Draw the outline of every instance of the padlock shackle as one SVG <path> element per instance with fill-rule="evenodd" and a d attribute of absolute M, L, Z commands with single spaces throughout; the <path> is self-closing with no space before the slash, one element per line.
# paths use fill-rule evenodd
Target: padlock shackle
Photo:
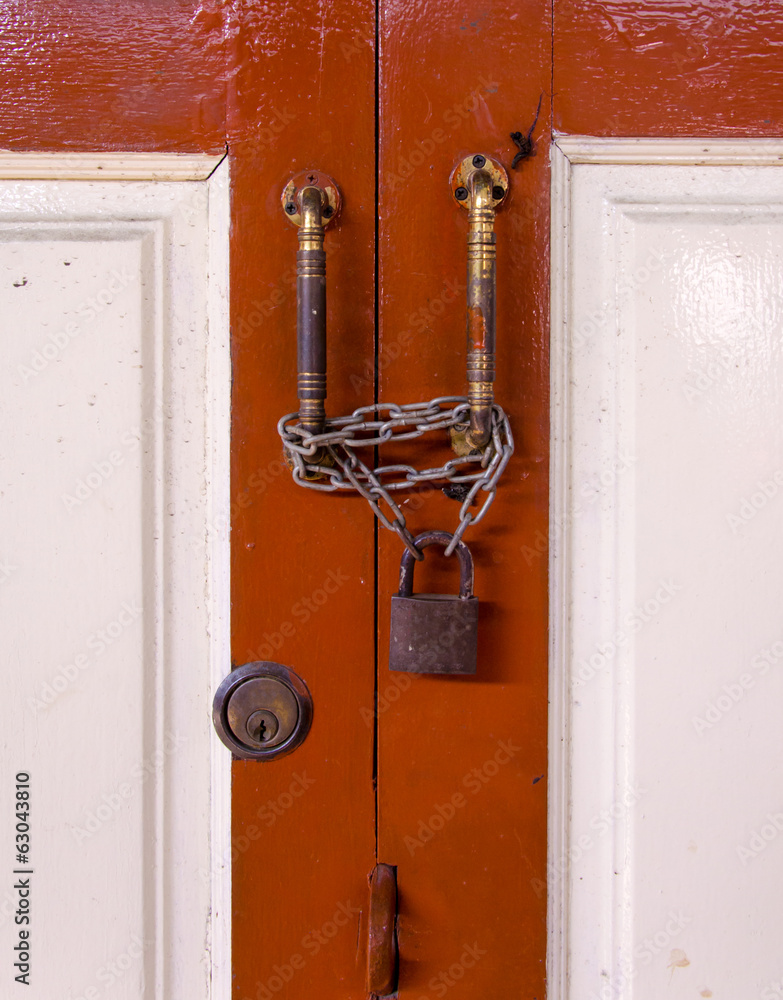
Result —
<path fill-rule="evenodd" d="M 474 573 L 474 566 L 472 556 L 466 544 L 460 540 L 453 551 L 458 557 L 460 564 L 460 583 L 459 598 L 464 600 L 473 597 Z M 413 595 L 413 575 L 415 563 L 415 557 L 410 550 L 406 549 L 401 559 L 400 570 L 399 596 L 408 598 Z M 414 539 L 414 544 L 417 549 L 422 549 L 437 543 L 445 548 L 452 542 L 453 537 L 451 533 L 443 531 L 429 531 L 419 535 Z"/>

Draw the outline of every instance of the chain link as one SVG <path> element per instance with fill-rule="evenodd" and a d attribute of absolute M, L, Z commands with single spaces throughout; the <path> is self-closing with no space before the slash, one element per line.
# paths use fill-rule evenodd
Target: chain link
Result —
<path fill-rule="evenodd" d="M 354 490 L 365 498 L 381 523 L 398 534 L 415 559 L 424 558 L 406 524 L 405 516 L 393 494 L 426 485 L 441 486 L 464 484 L 468 491 L 461 504 L 458 525 L 446 550 L 446 556 L 453 552 L 468 527 L 481 521 L 494 500 L 498 482 L 515 448 L 508 418 L 501 406 L 493 405 L 490 441 L 483 451 L 451 459 L 441 466 L 420 470 L 408 464 L 381 465 L 371 469 L 357 454 L 358 449 L 379 446 L 391 441 L 414 440 L 430 432 L 467 426 L 470 405 L 464 396 L 447 396 L 416 404 L 382 404 L 360 407 L 350 415 L 328 420 L 322 434 L 312 434 L 298 423 L 298 413 L 287 414 L 278 422 L 278 429 L 296 482 L 306 488 L 323 491 Z M 486 494 L 477 513 L 472 513 L 469 508 L 476 502 L 479 490 Z M 318 462 L 324 453 L 328 454 L 331 465 Z"/>

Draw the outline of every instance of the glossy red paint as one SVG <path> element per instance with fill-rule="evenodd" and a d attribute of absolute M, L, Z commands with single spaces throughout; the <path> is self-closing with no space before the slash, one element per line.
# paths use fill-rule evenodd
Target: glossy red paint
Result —
<path fill-rule="evenodd" d="M 278 761 L 235 763 L 233 780 L 234 832 L 234 994 L 242 1000 L 316 996 L 332 1000 L 365 997 L 368 878 L 375 865 L 375 806 L 372 723 L 374 699 L 374 589 L 373 518 L 363 499 L 315 493 L 295 485 L 282 460 L 276 420 L 297 408 L 295 259 L 298 233 L 281 211 L 281 192 L 292 175 L 316 166 L 335 178 L 344 198 L 339 223 L 326 232 L 329 377 L 327 412 L 335 415 L 372 400 L 373 381 L 355 387 L 349 380 L 358 359 L 373 359 L 375 200 L 374 7 L 371 0 L 344 0 L 338 4 L 298 3 L 294 17 L 286 4 L 235 4 L 229 29 L 233 64 L 228 126 L 233 188 L 231 294 L 234 365 L 233 418 L 232 616 L 234 661 L 271 658 L 290 665 L 307 680 L 315 705 L 312 730 L 298 751 Z"/>
<path fill-rule="evenodd" d="M 143 150 L 220 152 L 225 146 L 225 120 L 227 67 L 224 34 L 224 18 L 216 1 L 210 7 L 187 0 L 160 2 L 129 0 L 107 3 L 102 0 L 15 0 L 0 5 L 0 147 L 16 150 Z"/>
<path fill-rule="evenodd" d="M 447 994 L 454 1000 L 478 996 L 544 996 L 546 900 L 546 768 L 548 405 L 548 95 L 544 99 L 536 132 L 536 155 L 509 170 L 516 148 L 509 133 L 529 130 L 541 95 L 549 91 L 551 38 L 548 4 L 502 1 L 481 9 L 429 0 L 421 4 L 392 0 L 381 5 L 379 240 L 380 399 L 404 403 L 465 392 L 466 260 L 467 213 L 452 200 L 449 177 L 457 161 L 478 151 L 501 159 L 511 175 L 510 196 L 497 217 L 497 400 L 509 410 L 518 447 L 491 512 L 464 537 L 474 554 L 480 610 L 479 663 L 477 677 L 399 676 L 387 671 L 390 595 L 396 591 L 401 545 L 389 532 L 380 531 L 379 610 L 379 860 L 399 866 L 400 998 Z M 415 530 L 454 529 L 459 505 L 437 492 L 404 507 Z M 458 569 L 430 550 L 416 570 L 416 591 L 455 591 Z M 414 446 L 414 462 L 433 465 L 449 454 L 445 436 L 436 450 Z"/>
<path fill-rule="evenodd" d="M 783 21 L 780 6 L 775 0 L 729 0 L 720 3 L 708 0 L 554 0 L 554 128 L 574 134 L 629 136 L 779 136 L 783 130 Z"/>

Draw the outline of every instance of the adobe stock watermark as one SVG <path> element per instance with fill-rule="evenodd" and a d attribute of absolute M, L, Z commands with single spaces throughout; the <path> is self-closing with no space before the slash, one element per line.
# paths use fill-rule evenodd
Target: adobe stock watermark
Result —
<path fill-rule="evenodd" d="M 362 909 L 355 908 L 350 900 L 339 904 L 331 917 L 318 928 L 310 931 L 303 936 L 300 943 L 301 951 L 294 952 L 281 964 L 276 962 L 272 967 L 272 975 L 262 982 L 258 982 L 254 1000 L 270 1000 L 295 978 L 296 973 L 305 968 L 308 957 L 314 957 L 335 938 L 342 929 L 348 926 L 358 924 Z M 247 996 L 242 1000 L 251 1000 Z"/>
<path fill-rule="evenodd" d="M 476 966 L 481 959 L 486 956 L 487 951 L 479 946 L 478 942 L 474 942 L 472 945 L 464 944 L 460 957 L 445 970 L 439 972 L 428 981 L 427 988 L 437 998 L 443 998 L 455 984 L 464 978 L 465 974 Z M 429 994 L 421 994 L 417 1000 L 431 1000 Z"/>
<path fill-rule="evenodd" d="M 410 674 L 401 672 L 392 672 L 391 680 L 381 692 L 379 690 L 376 707 L 371 710 L 365 707 L 359 709 L 362 718 L 368 728 L 372 728 L 377 717 L 385 713 L 399 699 L 401 695 L 410 689 L 412 682 Z"/>
<path fill-rule="evenodd" d="M 696 65 L 704 62 L 708 55 L 709 50 L 706 42 L 714 38 L 719 39 L 726 34 L 727 23 L 721 12 L 710 13 L 709 4 L 701 9 L 706 16 L 706 24 L 703 18 L 699 19 L 698 35 L 688 31 L 685 39 L 687 43 L 684 48 L 672 47 L 668 51 L 680 74 L 693 71 Z"/>
<path fill-rule="evenodd" d="M 549 552 L 551 538 L 561 537 L 572 524 L 612 490 L 619 480 L 636 465 L 637 457 L 622 450 L 600 472 L 593 475 L 571 491 L 573 499 L 567 512 L 561 517 L 551 521 L 548 534 L 538 529 L 531 545 L 526 544 L 520 547 L 520 553 L 528 566 Z"/>
<path fill-rule="evenodd" d="M 363 49 L 367 48 L 374 53 L 375 45 L 375 36 L 374 31 L 364 31 L 357 29 L 354 31 L 350 42 L 341 42 L 340 49 L 345 61 L 350 62 L 354 56 L 361 53 Z"/>
<path fill-rule="evenodd" d="M 434 319 L 444 314 L 448 306 L 467 290 L 467 285 L 455 279 L 445 279 L 444 286 L 439 295 L 428 300 L 427 304 L 410 314 L 407 319 L 408 327 L 400 332 L 392 339 L 384 337 L 380 347 L 377 363 L 372 359 L 367 359 L 361 374 L 352 373 L 349 377 L 351 385 L 357 395 L 363 390 L 374 385 L 376 376 L 382 373 L 403 354 L 404 349 L 415 339 L 416 335 L 423 335 L 427 333 Z"/>
<path fill-rule="evenodd" d="M 202 551 L 213 538 L 223 538 L 227 537 L 240 512 L 252 506 L 254 499 L 260 497 L 280 476 L 289 474 L 289 470 L 282 458 L 275 458 L 264 466 L 260 466 L 249 475 L 243 488 L 236 492 L 227 511 L 217 512 L 208 523 L 204 532 L 198 535 L 192 534 L 189 539 L 189 545 L 193 551 Z M 255 543 L 248 543 L 248 547 L 253 548 Z"/>
<path fill-rule="evenodd" d="M 292 605 L 290 613 L 296 624 L 289 620 L 282 621 L 272 633 L 265 631 L 262 636 L 262 644 L 255 650 L 248 650 L 247 654 L 248 662 L 273 659 L 275 653 L 281 649 L 287 639 L 293 638 L 299 627 L 308 623 L 324 606 L 331 596 L 335 595 L 350 578 L 339 567 L 335 570 L 330 568 L 320 587 L 314 589 L 310 595 L 302 597 Z"/>
<path fill-rule="evenodd" d="M 261 300 L 255 299 L 250 303 L 251 307 L 249 311 L 232 324 L 232 341 L 236 343 L 245 341 L 254 335 L 263 325 L 265 320 L 272 316 L 275 310 L 295 294 L 297 282 L 296 266 L 292 265 L 285 269 L 280 278 L 266 298 Z M 331 260 L 341 250 L 341 245 L 335 238 L 331 238 L 325 242 L 324 250 L 327 262 Z"/>
<path fill-rule="evenodd" d="M 84 642 L 87 651 L 75 655 L 70 661 L 60 665 L 55 672 L 37 690 L 33 697 L 28 699 L 28 707 L 34 713 L 45 711 L 78 679 L 80 675 L 92 667 L 99 658 L 121 638 L 125 631 L 140 619 L 143 613 L 142 605 L 134 601 L 127 601 L 122 603 L 119 609 L 108 623 L 88 635 Z"/>
<path fill-rule="evenodd" d="M 118 447 L 109 452 L 105 458 L 93 462 L 91 468 L 74 483 L 71 493 L 61 493 L 61 499 L 67 511 L 71 513 L 92 497 L 115 473 L 125 462 L 128 456 L 132 455 L 164 425 L 166 420 L 170 420 L 173 416 L 170 404 L 156 406 L 151 414 L 143 419 L 141 424 L 130 427 L 121 435 Z"/>
<path fill-rule="evenodd" d="M 7 889 L 0 904 L 0 927 L 2 927 L 7 921 L 13 917 L 15 922 L 15 916 L 18 903 L 18 897 Z"/>
<path fill-rule="evenodd" d="M 783 996 L 783 975 L 779 981 L 772 981 L 763 988 L 759 996 L 761 1000 L 780 1000 Z"/>
<path fill-rule="evenodd" d="M 106 310 L 136 277 L 131 271 L 111 269 L 111 277 L 96 293 L 79 303 L 76 308 L 76 314 L 81 322 L 72 321 L 65 324 L 63 328 L 52 334 L 33 352 L 27 365 L 17 364 L 17 371 L 26 383 L 35 378 L 49 367 L 51 363 L 59 358 L 71 343 L 95 318 Z"/>
<path fill-rule="evenodd" d="M 738 704 L 744 699 L 746 694 L 755 687 L 758 677 L 764 676 L 783 659 L 783 640 L 776 640 L 771 646 L 754 655 L 749 662 L 750 671 L 743 672 L 736 680 L 722 686 L 721 691 L 706 703 L 701 716 L 695 714 L 692 718 L 692 723 L 697 734 L 701 736 L 716 725 Z"/>
<path fill-rule="evenodd" d="M 266 124 L 257 126 L 254 132 L 254 141 L 259 149 L 273 145 L 275 141 L 297 117 L 297 115 L 285 109 L 281 110 L 274 106 L 270 110 L 270 114 Z"/>
<path fill-rule="evenodd" d="M 777 839 L 783 829 L 783 812 L 767 813 L 766 820 L 758 829 L 753 831 L 747 843 L 736 845 L 735 850 L 738 858 L 744 866 L 764 852 L 771 843 Z"/>
<path fill-rule="evenodd" d="M 692 405 L 704 396 L 712 387 L 716 385 L 733 369 L 738 368 L 737 359 L 726 350 L 722 350 L 702 368 L 692 370 L 688 376 L 688 380 L 682 385 L 682 391 L 688 403 Z"/>
<path fill-rule="evenodd" d="M 628 815 L 647 792 L 645 788 L 636 785 L 627 787 L 610 805 L 600 810 L 590 821 L 587 826 L 588 832 L 581 834 L 559 858 L 549 859 L 547 866 L 547 881 L 535 877 L 530 879 L 530 884 L 539 899 L 546 893 L 548 887 L 558 883 L 567 875 L 573 865 L 577 863 L 596 846 L 599 841 L 612 829 L 617 821 Z"/>
<path fill-rule="evenodd" d="M 432 813 L 429 817 L 418 822 L 415 836 L 409 834 L 404 836 L 404 843 L 411 856 L 420 848 L 433 839 L 456 815 L 458 811 L 465 808 L 469 800 L 462 791 L 455 791 L 446 802 L 435 804 Z M 501 768 L 509 763 L 522 749 L 509 740 L 498 741 L 495 753 L 479 767 L 472 768 L 462 777 L 461 786 L 467 792 L 475 796 L 499 773 Z"/>
<path fill-rule="evenodd" d="M 700 367 L 691 369 L 682 387 L 683 394 L 690 405 L 694 405 L 740 368 L 740 358 L 727 345 L 714 343 L 709 345 L 709 357 L 704 359 Z M 743 310 L 740 318 L 724 317 L 722 322 L 731 330 L 731 337 L 735 337 L 737 324 L 741 323 L 745 336 L 759 337 L 767 341 L 775 327 L 780 326 L 780 318 L 783 311 L 783 297 L 774 293 L 764 295 L 763 303 L 758 303 L 756 309 L 763 309 L 763 316 L 754 315 L 747 307 Z M 727 172 L 741 174 L 747 169 L 752 171 L 759 168 L 727 167 Z"/>
<path fill-rule="evenodd" d="M 393 191 L 398 185 L 404 185 L 422 165 L 428 161 L 438 145 L 451 141 L 454 132 L 461 128 L 484 102 L 484 95 L 494 93 L 499 89 L 499 83 L 486 79 L 483 75 L 478 78 L 478 86 L 471 89 L 465 97 L 443 112 L 441 121 L 445 127 L 436 127 L 423 139 L 418 139 L 407 154 L 399 154 L 396 165 L 396 172 L 390 171 L 385 174 L 384 181 L 389 191 Z"/>
<path fill-rule="evenodd" d="M 599 307 L 580 318 L 569 332 L 567 340 L 558 339 L 559 345 L 566 350 L 578 349 L 595 340 L 600 333 L 604 331 L 614 322 L 617 306 L 630 297 L 631 294 L 642 289 L 655 273 L 662 270 L 664 255 L 658 248 L 652 248 L 643 262 L 630 273 L 622 273 L 617 287 L 616 298 L 613 302 L 603 301 Z"/>
<path fill-rule="evenodd" d="M 595 650 L 588 658 L 582 657 L 577 661 L 572 680 L 573 687 L 578 687 L 587 683 L 612 662 L 617 655 L 646 624 L 655 619 L 664 607 L 671 603 L 672 599 L 684 588 L 671 579 L 658 581 L 657 590 L 647 599 L 623 615 L 622 622 L 623 627 L 604 642 L 596 645 Z"/>
<path fill-rule="evenodd" d="M 103 965 L 96 971 L 95 978 L 100 986 L 89 986 L 71 1000 L 97 1000 L 110 989 L 118 983 L 136 966 L 142 961 L 145 953 L 154 943 L 151 939 L 144 939 L 136 934 L 132 934 L 126 947 L 119 954 Z"/>
<path fill-rule="evenodd" d="M 581 514 L 591 507 L 613 487 L 622 477 L 626 473 L 634 467 L 637 461 L 637 456 L 621 450 L 599 473 L 595 473 L 581 484 L 576 495 L 580 498 L 581 502 L 575 512 Z"/>
<path fill-rule="evenodd" d="M 13 564 L 8 560 L 0 559 L 0 585 L 4 583 L 17 571 L 19 567 Z"/>
<path fill-rule="evenodd" d="M 373 709 L 363 706 L 358 710 L 367 728 L 372 728 L 377 718 L 388 711 L 412 685 L 411 672 L 389 670 L 390 680 L 382 690 L 378 690 L 376 705 Z M 427 669 L 434 667 L 448 655 L 454 645 L 465 634 L 458 622 L 453 622 L 450 627 L 433 636 L 432 640 L 419 648 L 420 664 L 423 673 L 431 672 Z"/>
<path fill-rule="evenodd" d="M 316 783 L 316 779 L 309 777 L 305 770 L 301 773 L 295 772 L 288 788 L 273 799 L 269 799 L 257 809 L 256 816 L 268 828 L 274 825 L 280 817 L 284 816 L 307 791 L 311 787 Z M 253 823 L 244 828 L 243 833 L 231 839 L 231 844 L 222 860 L 223 864 L 227 864 L 229 860 L 233 863 L 263 836 L 263 830 Z M 213 871 L 201 868 L 198 873 L 203 883 L 208 883 L 211 879 Z"/>
<path fill-rule="evenodd" d="M 769 478 L 757 481 L 757 489 L 751 494 L 741 498 L 737 511 L 726 514 L 726 520 L 734 536 L 740 531 L 762 511 L 771 501 L 777 497 L 783 487 L 783 470 L 776 470 Z"/>
<path fill-rule="evenodd" d="M 85 810 L 81 826 L 71 825 L 70 831 L 76 843 L 80 845 L 94 836 L 100 829 L 113 820 L 123 807 L 124 803 L 133 798 L 140 787 L 144 785 L 150 777 L 155 775 L 161 770 L 166 759 L 188 742 L 187 737 L 169 732 L 165 736 L 162 746 L 145 759 L 133 765 L 128 776 L 129 780 L 121 782 L 110 792 L 101 795 L 101 801 L 91 810 Z"/>
<path fill-rule="evenodd" d="M 673 909 L 668 912 L 664 926 L 635 946 L 632 957 L 622 962 L 619 972 L 614 976 L 606 975 L 599 991 L 592 990 L 585 1000 L 613 1000 L 613 998 L 628 996 L 628 987 L 639 974 L 641 968 L 648 966 L 659 955 L 669 950 L 668 968 L 673 971 L 677 967 L 685 967 L 690 964 L 682 949 L 670 947 L 681 932 L 693 922 L 693 917 L 685 914 L 679 909 Z"/>

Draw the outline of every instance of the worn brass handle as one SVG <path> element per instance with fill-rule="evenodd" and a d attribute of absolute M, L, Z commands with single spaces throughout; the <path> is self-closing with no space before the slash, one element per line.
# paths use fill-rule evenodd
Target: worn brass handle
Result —
<path fill-rule="evenodd" d="M 468 210 L 467 297 L 467 369 L 469 420 L 467 427 L 451 429 L 454 448 L 461 454 L 484 449 L 491 439 L 494 398 L 496 324 L 496 239 L 494 230 L 495 212 L 506 198 L 509 177 L 501 163 L 483 153 L 465 157 L 455 168 L 450 179 L 452 193 L 457 203 Z M 297 323 L 299 424 L 308 434 L 319 435 L 324 431 L 327 388 L 326 349 L 326 255 L 324 249 L 324 232 L 340 210 L 341 196 L 335 182 L 324 173 L 314 170 L 298 174 L 289 181 L 283 193 L 282 204 L 287 218 L 299 228 L 299 249 L 297 253 Z M 322 448 L 316 455 L 310 457 L 310 465 L 322 465 L 329 460 Z"/>
<path fill-rule="evenodd" d="M 396 928 L 397 906 L 397 885 L 396 868 L 387 864 L 376 864 L 370 879 L 370 898 L 368 928 L 368 955 L 367 992 L 374 997 L 384 997 L 393 994 L 397 989 L 398 958 Z"/>
<path fill-rule="evenodd" d="M 325 402 L 327 391 L 326 347 L 326 254 L 324 250 L 324 233 L 339 211 L 341 200 L 338 188 L 331 178 L 319 171 L 307 171 L 293 177 L 285 187 L 282 199 L 283 209 L 288 219 L 299 227 L 297 261 L 297 336 L 299 416 L 302 427 L 314 434 L 322 433 L 325 421 Z"/>
<path fill-rule="evenodd" d="M 464 451 L 484 448 L 490 440 L 492 410 L 494 399 L 496 320 L 496 243 L 494 228 L 495 212 L 505 198 L 508 188 L 508 174 L 498 161 L 481 153 L 464 158 L 454 170 L 451 177 L 452 193 L 457 203 L 468 210 L 467 297 L 467 374 L 470 421 L 464 436 Z M 455 437 L 455 449 L 459 445 Z"/>

